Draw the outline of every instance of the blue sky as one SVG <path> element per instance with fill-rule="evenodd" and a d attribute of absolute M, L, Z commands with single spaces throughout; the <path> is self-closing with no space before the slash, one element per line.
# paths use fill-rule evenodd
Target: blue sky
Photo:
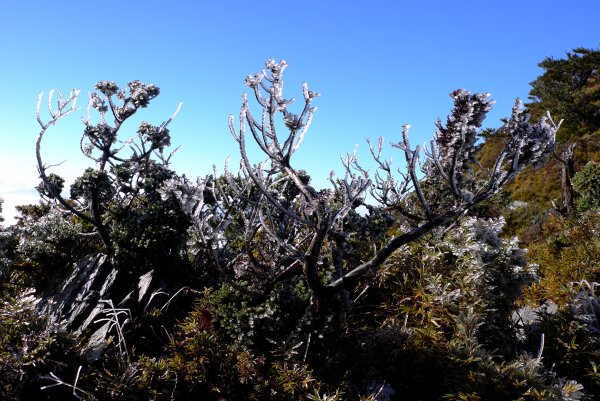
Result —
<path fill-rule="evenodd" d="M 307 81 L 310 87 L 323 95 L 314 102 L 318 109 L 302 147 L 296 155 L 295 166 L 307 169 L 319 187 L 332 169 L 340 171 L 339 156 L 359 144 L 358 155 L 366 162 L 369 157 L 364 138 L 384 136 L 386 143 L 399 140 L 401 124 L 410 123 L 412 144 L 422 143 L 432 136 L 436 117 L 444 118 L 452 106 L 448 94 L 457 88 L 490 93 L 497 102 L 484 126 L 498 127 L 500 118 L 508 115 L 516 97 L 527 98 L 529 83 L 541 73 L 536 64 L 548 56 L 559 58 L 574 47 L 600 47 L 599 0 L 574 1 L 375 1 L 283 1 L 274 2 L 210 1 L 46 1 L 0 0 L 0 51 L 2 55 L 0 82 L 0 197 L 5 199 L 4 215 L 10 224 L 14 204 L 36 202 L 34 187 L 38 181 L 35 168 L 34 145 L 38 130 L 33 111 L 39 91 L 81 89 L 81 110 L 49 130 L 42 149 L 46 163 L 66 162 L 52 171 L 73 180 L 88 164 L 79 154 L 79 142 L 87 94 L 97 80 L 115 80 L 121 87 L 135 78 L 161 87 L 161 95 L 137 117 L 157 125 L 169 117 L 181 100 L 183 108 L 170 127 L 173 146 L 183 145 L 174 159 L 173 169 L 192 177 L 209 173 L 213 163 L 221 169 L 226 156 L 237 156 L 236 145 L 227 130 L 227 115 L 238 113 L 244 77 L 261 69 L 266 58 L 287 59 L 286 97 L 301 98 L 300 82 Z M 124 127 L 123 139 L 135 132 L 136 122 Z M 400 161 L 402 155 L 387 153 Z"/>

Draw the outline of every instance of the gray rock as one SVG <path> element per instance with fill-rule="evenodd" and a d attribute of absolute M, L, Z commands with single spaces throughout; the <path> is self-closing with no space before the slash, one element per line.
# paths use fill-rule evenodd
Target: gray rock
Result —
<path fill-rule="evenodd" d="M 49 288 L 43 292 L 40 304 L 41 312 L 48 316 L 49 323 L 57 324 L 66 330 L 76 331 L 81 328 L 81 323 L 88 320 L 89 315 L 95 308 L 99 299 L 106 295 L 115 278 L 116 273 L 106 261 L 106 256 L 102 254 L 94 254 L 86 257 L 77 263 L 73 264 L 72 269 L 68 277 L 62 281 L 54 284 L 50 283 Z"/>
<path fill-rule="evenodd" d="M 67 276 L 49 281 L 47 287 L 38 294 L 40 300 L 37 306 L 39 311 L 48 317 L 48 324 L 77 335 L 85 345 L 83 353 L 91 361 L 97 360 L 105 350 L 110 336 L 115 336 L 110 331 L 114 329 L 114 325 L 105 324 L 106 312 L 106 301 L 110 300 L 115 304 L 117 309 L 131 310 L 134 317 L 144 312 L 148 306 L 154 302 L 155 295 L 168 295 L 164 288 L 164 284 L 155 278 L 155 270 L 151 270 L 140 276 L 121 271 L 112 265 L 104 254 L 92 254 L 69 266 Z"/>
<path fill-rule="evenodd" d="M 107 340 L 109 336 L 110 323 L 105 323 L 91 335 L 84 348 L 83 353 L 87 360 L 91 362 L 98 360 L 102 355 L 108 345 Z"/>
<path fill-rule="evenodd" d="M 506 207 L 510 210 L 515 210 L 523 208 L 528 206 L 528 203 L 523 201 L 513 201 Z"/>
<path fill-rule="evenodd" d="M 112 288 L 117 278 L 118 270 L 108 263 L 105 254 L 93 254 L 87 256 L 78 262 L 72 265 L 70 274 L 63 280 L 55 283 L 49 283 L 48 288 L 44 291 L 38 304 L 40 311 L 48 317 L 48 323 L 57 326 L 62 330 L 72 332 L 79 336 L 88 335 L 87 345 L 84 349 L 84 354 L 91 360 L 97 359 L 106 348 L 109 325 L 105 324 L 99 327 L 94 327 L 94 323 L 99 318 L 104 306 L 100 301 L 104 299 L 110 299 L 112 295 Z"/>

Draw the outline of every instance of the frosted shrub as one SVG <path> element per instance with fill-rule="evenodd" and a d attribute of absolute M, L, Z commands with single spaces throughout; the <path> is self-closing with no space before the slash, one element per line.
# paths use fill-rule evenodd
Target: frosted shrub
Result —
<path fill-rule="evenodd" d="M 66 219 L 63 211 L 55 209 L 50 209 L 48 213 L 37 219 L 30 215 L 26 215 L 21 219 L 20 224 L 15 230 L 19 239 L 17 250 L 29 263 L 35 262 L 39 262 L 40 258 L 47 262 L 47 258 L 52 255 L 60 256 L 66 252 L 70 252 L 70 248 L 76 244 L 78 238 L 82 238 L 83 227 L 80 222 L 70 219 Z"/>

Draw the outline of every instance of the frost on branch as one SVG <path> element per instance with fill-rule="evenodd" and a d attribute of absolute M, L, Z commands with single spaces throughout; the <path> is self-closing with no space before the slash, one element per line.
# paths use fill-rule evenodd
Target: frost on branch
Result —
<path fill-rule="evenodd" d="M 392 145 L 403 153 L 407 163 L 404 171 L 396 171 L 391 161 L 382 159 L 383 139 L 374 144 L 369 141 L 369 148 L 378 168 L 373 176 L 359 164 L 356 154 L 350 154 L 341 160 L 346 174 L 343 179 L 330 178 L 333 189 L 318 191 L 311 186 L 307 176 L 292 166 L 292 158 L 303 140 L 316 110 L 311 103 L 319 95 L 309 90 L 306 82 L 302 86 L 304 104 L 297 115 L 289 110 L 295 99 L 284 98 L 283 75 L 287 63 L 268 60 L 263 71 L 246 77 L 246 85 L 250 87 L 261 110 L 257 117 L 251 113 L 247 95 L 243 95 L 239 118 L 239 128 L 235 128 L 233 115 L 229 120 L 231 134 L 239 146 L 243 170 L 239 180 L 249 179 L 260 195 L 252 201 L 255 219 L 248 222 L 249 227 L 256 227 L 246 239 L 250 245 L 255 242 L 258 233 L 272 241 L 276 255 L 285 254 L 288 263 L 274 267 L 281 272 L 298 263 L 302 265 L 302 272 L 310 288 L 319 296 L 335 293 L 350 286 L 368 272 L 381 265 L 400 247 L 419 238 L 437 228 L 446 226 L 462 216 L 471 207 L 493 196 L 503 184 L 528 165 L 537 162 L 553 145 L 558 126 L 548 117 L 532 125 L 523 113 L 518 101 L 502 129 L 509 139 L 497 158 L 494 168 L 482 178 L 482 169 L 477 167 L 475 157 L 479 129 L 493 104 L 488 94 L 473 94 L 461 89 L 451 93 L 454 106 L 444 125 L 439 119 L 436 124 L 437 130 L 421 162 L 421 146 L 412 149 L 409 139 L 409 125 L 403 126 L 401 142 Z M 366 260 L 357 258 L 348 243 L 353 234 L 347 219 L 363 201 L 367 191 L 386 209 L 403 215 L 404 231 L 374 251 Z M 264 153 L 265 161 L 252 163 L 246 150 L 249 136 Z M 334 273 L 323 275 L 331 269 Z"/>
<path fill-rule="evenodd" d="M 55 109 L 52 102 L 53 92 L 48 96 L 48 112 L 51 118 L 45 123 L 40 111 L 43 93 L 39 96 L 36 111 L 37 120 L 41 127 L 36 144 L 37 167 L 42 181 L 38 189 L 46 201 L 54 203 L 93 227 L 95 232 L 101 239 L 107 253 L 113 254 L 115 238 L 122 238 L 131 233 L 115 232 L 115 227 L 121 225 L 123 216 L 132 216 L 131 209 L 145 202 L 149 202 L 155 187 L 173 174 L 168 168 L 171 155 L 164 155 L 164 149 L 170 145 L 170 135 L 168 126 L 180 109 L 181 104 L 168 120 L 157 126 L 142 121 L 134 136 L 119 140 L 119 134 L 124 122 L 141 108 L 145 108 L 160 92 L 156 85 L 133 81 L 128 83 L 127 89 L 120 89 L 113 81 L 99 81 L 95 87 L 97 91 L 89 93 L 89 100 L 80 146 L 82 153 L 96 164 L 89 168 L 75 182 L 71 188 L 71 199 L 65 199 L 62 194 L 63 179 L 55 174 L 48 173 L 49 165 L 42 162 L 41 143 L 49 127 L 75 110 L 79 91 L 75 90 L 65 99 L 60 95 Z M 98 121 L 94 123 L 91 115 L 92 109 L 98 113 Z"/>

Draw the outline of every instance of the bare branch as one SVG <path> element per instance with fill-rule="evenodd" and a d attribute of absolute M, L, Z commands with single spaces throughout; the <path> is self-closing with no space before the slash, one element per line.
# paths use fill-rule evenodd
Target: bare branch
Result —
<path fill-rule="evenodd" d="M 411 150 L 409 140 L 409 133 L 410 125 L 404 125 L 402 132 L 403 141 L 401 144 L 391 145 L 399 148 L 404 151 L 409 175 L 414 189 L 421 204 L 422 208 L 428 221 L 432 219 L 432 213 L 423 194 L 419 181 L 416 174 L 416 167 L 418 164 L 418 160 L 420 149 L 419 145 L 415 150 Z"/>
<path fill-rule="evenodd" d="M 368 171 L 359 165 L 356 151 L 343 157 L 344 179 L 339 181 L 332 172 L 328 177 L 333 190 L 316 191 L 309 183 L 307 177 L 292 167 L 291 158 L 301 145 L 316 109 L 310 104 L 317 95 L 309 90 L 307 83 L 302 85 L 304 104 L 299 116 L 287 109 L 293 100 L 284 99 L 282 74 L 288 63 L 268 60 L 262 72 L 246 78 L 246 84 L 254 90 L 255 97 L 262 108 L 260 124 L 250 113 L 247 97 L 243 96 L 238 131 L 234 129 L 233 117 L 228 118 L 230 131 L 239 146 L 242 169 L 239 179 L 251 181 L 260 194 L 253 202 L 253 209 L 270 242 L 287 253 L 305 252 L 296 259 L 302 262 L 304 277 L 317 296 L 340 291 L 350 286 L 370 271 L 380 266 L 400 247 L 418 239 L 438 228 L 442 228 L 462 217 L 468 209 L 494 195 L 503 184 L 525 166 L 539 159 L 553 144 L 557 127 L 548 117 L 533 125 L 528 123 L 517 102 L 510 120 L 506 121 L 504 129 L 511 137 L 500 153 L 487 181 L 483 184 L 475 171 L 478 130 L 493 103 L 487 94 L 472 94 L 462 89 L 450 94 L 455 104 L 444 126 L 438 119 L 436 134 L 425 154 L 424 163 L 419 162 L 421 147 L 410 148 L 409 125 L 403 126 L 401 143 L 393 145 L 403 151 L 406 162 L 406 171 L 392 171 L 392 160 L 382 159 L 383 138 L 374 144 L 368 139 L 369 151 L 377 166 L 372 183 Z M 387 208 L 395 210 L 407 217 L 411 225 L 406 232 L 392 239 L 364 263 L 353 262 L 340 248 L 348 234 L 344 232 L 346 218 L 361 202 L 369 187 L 374 198 Z M 246 150 L 246 122 L 255 142 L 268 159 L 264 163 L 252 164 Z M 335 253 L 330 259 L 338 271 L 334 281 L 324 283 L 319 273 L 321 263 L 327 259 L 323 254 L 328 249 Z M 276 125 L 279 121 L 288 129 L 287 136 L 279 136 Z M 254 225 L 249 239 L 253 241 L 257 232 Z M 421 179 L 417 173 L 418 166 L 424 175 Z M 311 243 L 299 246 L 307 237 Z"/>
<path fill-rule="evenodd" d="M 162 131 L 170 124 L 181 109 L 182 108 L 183 102 L 179 102 L 178 106 L 174 113 L 170 116 L 168 120 L 164 122 L 160 125 L 160 131 Z"/>

